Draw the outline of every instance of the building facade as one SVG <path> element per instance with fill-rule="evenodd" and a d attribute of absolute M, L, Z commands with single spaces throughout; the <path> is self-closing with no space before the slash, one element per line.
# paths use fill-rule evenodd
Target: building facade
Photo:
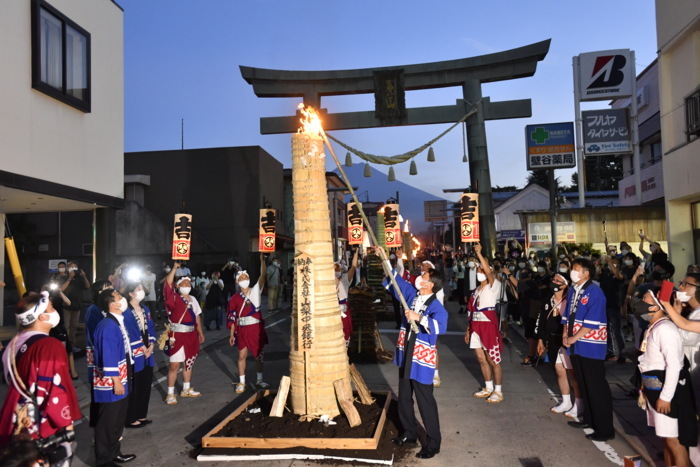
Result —
<path fill-rule="evenodd" d="M 642 204 L 663 204 L 664 194 L 661 133 L 660 121 L 658 60 L 655 60 L 637 76 L 637 100 L 640 162 L 642 189 Z M 637 206 L 635 179 L 633 167 L 632 154 L 622 154 L 623 177 L 618 184 L 619 190 L 620 206 Z M 610 106 L 615 109 L 630 107 L 630 98 L 615 99 Z"/>
<path fill-rule="evenodd" d="M 700 3 L 696 0 L 679 0 L 671 2 L 656 0 L 656 12 L 661 126 L 664 186 L 668 224 L 668 239 L 671 259 L 676 266 L 684 269 L 687 264 L 700 264 L 700 165 L 698 161 L 700 154 Z"/>
<path fill-rule="evenodd" d="M 267 205 L 277 210 L 277 235 L 285 235 L 287 211 L 284 202 L 283 168 L 281 163 L 259 146 L 233 147 L 139 152 L 124 154 L 127 206 L 123 212 L 118 213 L 117 230 L 117 262 L 131 261 L 160 266 L 160 262 L 171 262 L 172 225 L 176 212 L 187 212 L 193 216 L 190 270 L 195 271 L 218 269 L 230 258 L 235 258 L 256 277 L 258 272 L 258 244 L 259 210 Z M 284 248 L 280 241 L 278 248 Z"/>
<path fill-rule="evenodd" d="M 0 18 L 0 60 L 3 64 L 3 85 L 0 91 L 0 203 L 0 230 L 4 230 L 6 214 L 12 231 L 12 214 L 103 210 L 123 207 L 123 136 L 124 132 L 123 89 L 123 10 L 112 0 L 33 0 L 3 2 Z M 49 258 L 61 256 L 60 245 L 41 242 L 41 252 Z M 10 280 L 6 292 L 10 301 L 15 299 L 16 292 Z M 23 252 L 38 245 L 18 245 L 21 261 Z M 92 252 L 85 271 L 92 271 L 95 256 Z M 0 273 L 7 278 L 10 268 L 0 264 Z M 0 245 L 0 263 L 5 261 L 4 247 Z M 91 249 L 96 248 L 95 236 L 89 239 Z M 61 219 L 50 221 L 61 230 Z M 97 225 L 102 214 L 96 214 Z M 97 237 L 102 230 L 96 226 Z"/>

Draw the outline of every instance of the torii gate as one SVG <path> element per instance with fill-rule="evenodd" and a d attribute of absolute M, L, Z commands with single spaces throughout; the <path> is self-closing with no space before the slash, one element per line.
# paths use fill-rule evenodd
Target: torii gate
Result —
<path fill-rule="evenodd" d="M 496 248 L 495 220 L 491 195 L 492 191 L 484 122 L 488 120 L 531 117 L 531 99 L 491 102 L 489 97 L 482 97 L 481 83 L 485 83 L 534 76 L 538 62 L 544 59 L 549 50 L 551 39 L 498 53 L 455 60 L 391 67 L 343 70 L 313 71 L 275 70 L 240 66 L 242 76 L 250 84 L 258 97 L 303 97 L 304 104 L 319 109 L 325 130 L 352 129 L 427 124 L 455 123 L 474 108 L 478 111 L 466 119 L 469 158 L 470 186 L 478 191 L 481 235 L 486 253 L 490 255 Z M 464 96 L 451 106 L 439 106 L 405 109 L 404 91 L 447 87 L 462 86 Z M 321 96 L 357 94 L 375 93 L 376 110 L 344 113 L 329 113 L 321 107 Z M 298 116 L 260 118 L 261 134 L 295 133 L 299 126 Z"/>

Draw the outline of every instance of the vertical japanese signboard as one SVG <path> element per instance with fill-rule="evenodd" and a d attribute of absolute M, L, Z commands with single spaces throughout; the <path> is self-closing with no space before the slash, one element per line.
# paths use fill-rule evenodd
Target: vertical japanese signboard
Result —
<path fill-rule="evenodd" d="M 297 335 L 298 351 L 308 351 L 314 349 L 314 336 L 315 332 L 314 325 L 314 274 L 313 261 L 312 257 L 307 254 L 301 254 L 295 258 L 295 275 L 296 295 L 298 303 Z"/>
<path fill-rule="evenodd" d="M 380 209 L 384 216 L 385 232 L 385 241 L 386 247 L 392 248 L 393 247 L 400 247 L 402 244 L 402 239 L 399 218 L 399 204 L 386 204 Z"/>
<path fill-rule="evenodd" d="M 568 168 L 576 167 L 574 128 L 573 122 L 562 123 L 526 125 L 527 161 L 527 170 L 534 170 Z"/>
<path fill-rule="evenodd" d="M 351 202 L 347 206 L 348 245 L 363 245 L 364 231 L 363 220 L 360 211 L 362 205 L 359 203 Z"/>
<path fill-rule="evenodd" d="M 172 243 L 172 260 L 185 261 L 190 259 L 190 252 L 192 229 L 192 214 L 175 214 Z"/>
<path fill-rule="evenodd" d="M 631 136 L 629 128 L 626 108 L 619 109 L 611 109 L 583 111 L 582 115 L 584 150 L 584 154 L 589 155 L 595 155 L 628 153 L 632 152 Z"/>
<path fill-rule="evenodd" d="M 275 252 L 275 242 L 276 238 L 275 234 L 276 230 L 276 210 L 274 209 L 265 208 L 260 210 L 259 239 L 259 252 Z"/>
<path fill-rule="evenodd" d="M 474 193 L 463 193 L 460 199 L 460 220 L 461 240 L 463 243 L 480 242 L 479 223 L 478 194 Z"/>

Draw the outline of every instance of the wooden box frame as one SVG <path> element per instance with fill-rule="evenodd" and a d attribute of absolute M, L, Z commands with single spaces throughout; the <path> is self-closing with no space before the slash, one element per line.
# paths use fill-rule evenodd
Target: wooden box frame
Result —
<path fill-rule="evenodd" d="M 213 436 L 251 405 L 260 399 L 270 394 L 271 390 L 260 390 L 252 396 L 202 438 L 202 448 L 233 448 L 256 449 L 284 449 L 302 447 L 316 449 L 368 450 L 377 448 L 385 423 L 389 405 L 392 397 L 392 391 L 373 391 L 379 395 L 386 395 L 385 404 L 374 434 L 373 438 L 260 438 L 238 437 L 219 437 Z"/>

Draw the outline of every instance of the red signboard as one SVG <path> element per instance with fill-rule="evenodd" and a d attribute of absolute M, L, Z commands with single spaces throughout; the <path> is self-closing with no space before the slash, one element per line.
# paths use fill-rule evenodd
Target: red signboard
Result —
<path fill-rule="evenodd" d="M 381 212 L 384 216 L 385 236 L 385 241 L 386 247 L 400 247 L 402 244 L 402 239 L 399 218 L 399 204 L 386 204 L 381 208 Z"/>
<path fill-rule="evenodd" d="M 259 252 L 275 252 L 276 234 L 276 210 L 274 209 L 265 208 L 260 210 L 259 239 Z"/>
<path fill-rule="evenodd" d="M 186 214 L 175 214 L 172 243 L 172 259 L 179 261 L 186 261 L 190 259 L 190 252 L 192 229 L 192 215 Z"/>
<path fill-rule="evenodd" d="M 460 213 L 461 239 L 463 243 L 480 242 L 479 222 L 478 194 L 472 193 L 464 193 L 460 199 Z"/>
<path fill-rule="evenodd" d="M 364 237 L 364 229 L 363 220 L 360 211 L 362 207 L 361 203 L 350 202 L 347 206 L 347 225 L 348 232 L 347 239 L 349 245 L 362 245 Z"/>

